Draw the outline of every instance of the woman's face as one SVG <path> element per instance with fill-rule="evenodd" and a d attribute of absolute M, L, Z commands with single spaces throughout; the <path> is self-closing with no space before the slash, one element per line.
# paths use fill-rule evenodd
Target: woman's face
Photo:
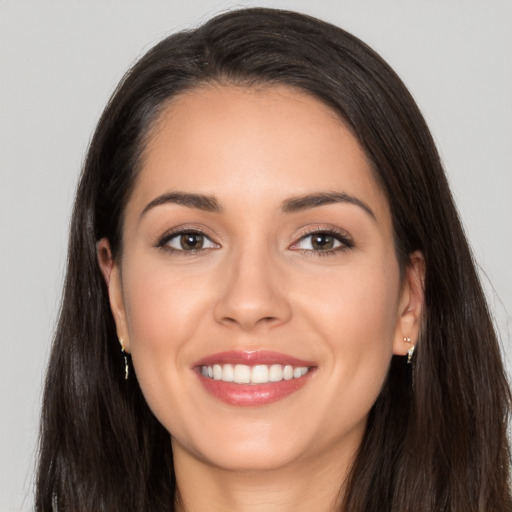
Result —
<path fill-rule="evenodd" d="M 351 457 L 360 443 L 370 408 L 379 394 L 393 353 L 404 354 L 409 347 L 402 339 L 417 333 L 419 295 L 414 268 L 401 280 L 395 251 L 389 206 L 356 139 L 329 108 L 310 96 L 285 87 L 249 88 L 210 86 L 181 95 L 168 105 L 153 130 L 142 161 L 142 169 L 127 205 L 123 229 L 123 252 L 121 261 L 102 260 L 103 270 L 109 278 L 110 299 L 119 334 L 132 357 L 136 375 L 151 410 L 171 434 L 175 454 L 186 454 L 219 467 L 230 469 L 269 469 L 326 456 Z"/>

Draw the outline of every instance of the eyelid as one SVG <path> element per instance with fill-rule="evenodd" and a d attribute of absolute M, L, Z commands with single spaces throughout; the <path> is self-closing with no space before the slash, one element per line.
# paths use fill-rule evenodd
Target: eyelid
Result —
<path fill-rule="evenodd" d="M 355 245 L 353 238 L 347 231 L 333 226 L 318 225 L 314 226 L 310 226 L 303 228 L 297 236 L 295 241 L 288 247 L 292 250 L 301 251 L 307 253 L 313 253 L 316 255 L 324 255 L 331 254 L 353 248 Z M 322 251 L 310 249 L 302 249 L 297 247 L 298 243 L 306 238 L 316 234 L 325 234 L 334 237 L 341 245 L 332 249 L 329 249 Z"/>
<path fill-rule="evenodd" d="M 158 239 L 154 247 L 156 247 L 166 251 L 184 254 L 195 254 L 202 251 L 206 251 L 215 248 L 219 248 L 220 244 L 215 241 L 211 235 L 206 233 L 204 229 L 193 225 L 183 225 L 174 228 L 168 231 Z M 205 239 L 209 240 L 214 247 L 210 247 L 188 250 L 174 248 L 168 245 L 169 241 L 184 234 L 195 234 L 203 236 Z"/>
<path fill-rule="evenodd" d="M 289 247 L 289 249 L 306 253 L 313 253 L 316 255 L 324 255 L 331 254 L 353 248 L 355 245 L 352 236 L 346 231 L 340 228 L 328 225 L 317 225 L 303 227 L 296 236 L 294 242 Z M 173 228 L 160 237 L 154 246 L 163 250 L 183 254 L 194 254 L 216 248 L 221 248 L 220 244 L 216 242 L 213 236 L 207 233 L 205 229 L 196 225 L 183 225 Z M 209 240 L 213 246 L 204 248 L 187 250 L 174 248 L 168 245 L 169 241 L 174 238 L 188 233 L 197 234 L 202 236 Z M 330 249 L 323 250 L 303 249 L 296 246 L 306 238 L 319 233 L 334 237 L 341 245 Z"/>

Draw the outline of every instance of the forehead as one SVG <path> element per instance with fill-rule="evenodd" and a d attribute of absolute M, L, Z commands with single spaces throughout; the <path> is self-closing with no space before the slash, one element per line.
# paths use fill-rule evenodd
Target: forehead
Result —
<path fill-rule="evenodd" d="M 317 99 L 303 92 L 284 86 L 246 87 L 211 85 L 178 95 L 164 109 L 152 128 L 141 160 L 141 169 L 132 198 L 138 202 L 141 209 L 158 194 L 181 190 L 217 196 L 221 200 L 234 201 L 238 198 L 247 205 L 263 201 L 281 203 L 283 198 L 318 191 L 335 190 L 362 195 L 373 203 L 375 209 L 387 213 L 387 202 L 374 176 L 373 169 L 356 138 L 333 110 Z"/>

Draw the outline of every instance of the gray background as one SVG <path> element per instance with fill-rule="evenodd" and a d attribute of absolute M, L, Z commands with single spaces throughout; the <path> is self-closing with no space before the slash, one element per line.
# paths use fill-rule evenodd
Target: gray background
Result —
<path fill-rule="evenodd" d="M 113 88 L 132 61 L 168 33 L 200 23 L 213 14 L 234 6 L 257 5 L 295 9 L 326 19 L 358 35 L 382 54 L 402 77 L 420 105 L 438 143 L 459 208 L 483 278 L 511 368 L 510 330 L 512 297 L 512 0 L 401 0 L 303 0 L 247 2 L 191 0 L 185 2 L 149 0 L 58 1 L 0 0 L 0 512 L 23 511 L 32 509 L 33 472 L 42 381 L 55 319 L 58 311 L 66 251 L 68 222 L 77 175 L 94 125 Z"/>

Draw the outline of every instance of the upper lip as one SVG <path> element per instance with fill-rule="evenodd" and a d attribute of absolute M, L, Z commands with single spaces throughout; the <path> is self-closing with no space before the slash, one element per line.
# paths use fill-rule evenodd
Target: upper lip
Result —
<path fill-rule="evenodd" d="M 297 358 L 289 355 L 273 351 L 265 350 L 254 350 L 250 351 L 232 350 L 209 355 L 193 363 L 193 367 L 208 366 L 216 364 L 243 364 L 251 366 L 259 364 L 264 365 L 270 365 L 274 364 L 289 365 L 297 367 L 310 367 L 315 366 L 314 362 Z"/>

